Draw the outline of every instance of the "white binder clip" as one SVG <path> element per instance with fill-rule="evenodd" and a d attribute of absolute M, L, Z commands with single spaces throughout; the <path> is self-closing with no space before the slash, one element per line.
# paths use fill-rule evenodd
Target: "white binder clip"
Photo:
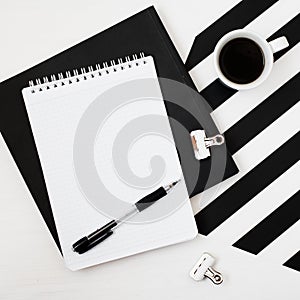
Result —
<path fill-rule="evenodd" d="M 220 284 L 224 281 L 223 280 L 222 274 L 213 269 L 212 266 L 215 262 L 215 258 L 211 256 L 211 255 L 207 253 L 203 253 L 201 257 L 197 262 L 193 268 L 190 273 L 190 275 L 194 280 L 199 281 L 203 280 L 206 277 L 210 279 L 214 284 Z"/>
<path fill-rule="evenodd" d="M 223 144 L 225 140 L 223 136 L 220 134 L 210 137 L 207 138 L 204 130 L 195 130 L 190 133 L 191 138 L 194 151 L 196 160 L 201 160 L 206 158 L 210 156 L 210 152 L 209 148 L 213 146 L 215 146 Z"/>

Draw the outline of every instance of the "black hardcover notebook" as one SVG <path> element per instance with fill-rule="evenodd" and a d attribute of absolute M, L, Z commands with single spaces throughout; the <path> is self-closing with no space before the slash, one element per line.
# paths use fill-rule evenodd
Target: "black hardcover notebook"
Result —
<path fill-rule="evenodd" d="M 153 56 L 159 77 L 174 80 L 197 91 L 154 7 L 149 7 L 141 12 L 45 61 L 1 83 L 0 92 L 2 99 L 0 103 L 0 130 L 17 165 L 57 245 L 60 246 L 41 167 L 21 92 L 22 88 L 27 87 L 29 81 L 36 78 L 49 77 L 53 74 L 79 68 L 141 52 Z M 218 131 L 210 116 L 210 110 L 205 103 L 203 98 L 197 92 L 191 93 L 189 88 L 183 89 L 180 95 L 176 94 L 162 83 L 161 86 L 164 99 L 176 98 L 176 103 L 169 101 L 165 101 L 175 142 L 178 149 L 185 149 L 179 153 L 184 176 L 190 196 L 196 195 L 205 189 L 237 173 L 238 170 L 230 155 L 226 150 L 226 146 L 211 148 L 211 157 L 200 161 L 195 159 L 190 136 L 178 129 L 177 123 L 182 124 L 187 132 L 204 128 L 208 136 L 216 135 Z M 189 165 L 191 161 L 200 168 L 196 177 L 191 171 Z M 187 111 L 198 111 L 193 116 Z M 222 154 L 225 148 L 226 157 Z M 219 163 L 221 169 L 218 171 Z"/>

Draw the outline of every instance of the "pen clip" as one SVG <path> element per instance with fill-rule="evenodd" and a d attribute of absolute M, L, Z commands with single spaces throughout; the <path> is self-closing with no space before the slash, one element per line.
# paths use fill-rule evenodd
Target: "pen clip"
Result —
<path fill-rule="evenodd" d="M 97 239 L 89 243 L 89 245 L 88 249 L 92 248 L 92 246 L 93 248 L 95 244 L 99 244 L 100 243 L 106 239 L 114 233 L 112 230 L 110 230 L 108 231 L 103 233 L 102 236 L 101 236 Z"/>

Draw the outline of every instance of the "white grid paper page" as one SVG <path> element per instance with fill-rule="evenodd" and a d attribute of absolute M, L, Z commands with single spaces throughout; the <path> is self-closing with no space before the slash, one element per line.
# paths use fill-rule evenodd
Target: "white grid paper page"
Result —
<path fill-rule="evenodd" d="M 43 170 L 53 212 L 66 265 L 71 269 L 75 270 L 149 250 L 187 240 L 196 236 L 197 231 L 189 201 L 185 201 L 180 207 L 166 217 L 153 222 L 134 224 L 125 224 L 119 227 L 112 236 L 99 245 L 82 255 L 73 252 L 71 247 L 74 242 L 110 221 L 110 219 L 102 214 L 89 203 L 81 191 L 74 175 L 73 152 L 73 146 L 76 129 L 83 113 L 87 108 L 97 97 L 112 87 L 130 80 L 148 78 L 157 79 L 155 67 L 152 57 L 145 57 L 146 64 L 88 80 L 41 92 L 31 93 L 31 88 L 24 89 L 23 94 Z M 151 114 L 167 116 L 163 100 L 160 93 L 161 101 L 148 101 L 136 102 L 131 105 L 127 105 L 111 115 L 99 133 L 95 145 L 95 162 L 101 178 L 117 197 L 123 196 L 126 202 L 134 202 L 156 189 L 158 186 L 142 190 L 128 187 L 117 178 L 112 169 L 112 160 L 110 150 L 112 140 L 125 123 L 136 117 Z M 148 136 L 145 142 L 148 146 L 143 153 L 143 146 L 139 145 L 129 153 L 129 164 L 139 176 L 146 176 L 142 167 L 146 167 L 145 161 L 159 150 L 167 161 L 167 170 L 160 185 L 166 184 L 181 176 L 181 170 L 175 147 L 169 145 L 157 136 Z M 157 203 L 142 213 L 150 213 L 160 208 L 161 204 Z M 171 130 L 166 116 L 165 126 L 167 130 Z M 188 195 L 185 188 L 183 198 L 188 200 Z M 171 193 L 165 197 L 173 197 Z"/>

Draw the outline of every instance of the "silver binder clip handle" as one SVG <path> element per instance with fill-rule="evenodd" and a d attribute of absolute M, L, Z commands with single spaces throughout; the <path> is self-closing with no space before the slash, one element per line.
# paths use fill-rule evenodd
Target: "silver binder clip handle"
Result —
<path fill-rule="evenodd" d="M 223 136 L 220 134 L 216 135 L 212 137 L 206 137 L 205 131 L 203 130 L 195 130 L 190 133 L 192 144 L 194 151 L 195 157 L 197 160 L 201 160 L 206 158 L 210 156 L 210 152 L 209 148 L 213 146 L 217 146 L 223 144 L 225 140 Z"/>
<path fill-rule="evenodd" d="M 214 146 L 221 145 L 223 144 L 225 140 L 223 136 L 220 134 L 214 136 L 213 137 L 207 138 L 204 139 L 205 145 L 208 148 Z"/>
<path fill-rule="evenodd" d="M 213 283 L 217 285 L 222 283 L 223 281 L 223 279 L 222 274 L 211 267 L 209 267 L 205 273 L 205 277 L 209 278 Z"/>
<path fill-rule="evenodd" d="M 214 265 L 215 259 L 214 257 L 207 253 L 203 253 L 202 255 L 193 268 L 190 273 L 190 276 L 196 281 L 200 281 L 204 279 L 205 278 L 209 278 L 214 284 L 218 285 L 222 283 L 223 282 L 223 278 L 222 274 L 214 269 L 213 269 L 212 265 Z"/>

